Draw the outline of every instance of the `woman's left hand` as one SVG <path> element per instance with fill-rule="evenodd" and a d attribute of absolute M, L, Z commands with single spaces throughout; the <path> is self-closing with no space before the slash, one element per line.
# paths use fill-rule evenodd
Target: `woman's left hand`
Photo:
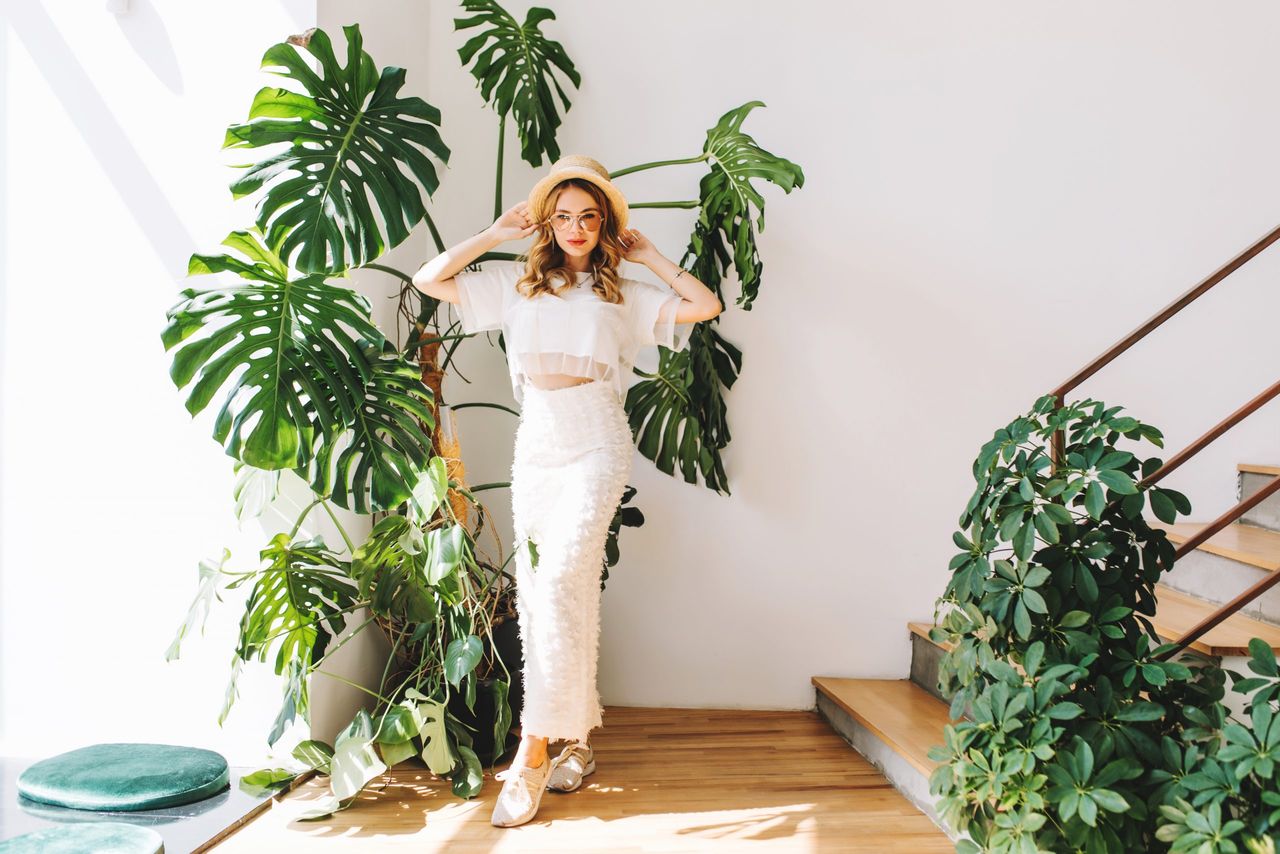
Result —
<path fill-rule="evenodd" d="M 654 244 L 645 236 L 636 229 L 630 228 L 622 231 L 619 235 L 626 250 L 623 257 L 628 261 L 642 263 L 648 255 L 656 250 Z"/>

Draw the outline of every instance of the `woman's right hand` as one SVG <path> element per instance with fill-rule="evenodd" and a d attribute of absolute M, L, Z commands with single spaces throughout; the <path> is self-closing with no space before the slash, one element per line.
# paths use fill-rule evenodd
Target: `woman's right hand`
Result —
<path fill-rule="evenodd" d="M 529 214 L 527 200 L 518 203 L 507 209 L 488 229 L 500 242 L 522 239 L 532 234 L 538 227 Z"/>

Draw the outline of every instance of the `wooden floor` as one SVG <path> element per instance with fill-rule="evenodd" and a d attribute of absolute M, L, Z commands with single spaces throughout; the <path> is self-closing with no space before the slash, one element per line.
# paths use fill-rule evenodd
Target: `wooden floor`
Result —
<path fill-rule="evenodd" d="M 545 792 L 538 814 L 527 824 L 505 829 L 489 824 L 494 800 L 501 785 L 486 768 L 484 790 L 468 802 L 453 796 L 446 781 L 421 768 L 399 767 L 370 785 L 355 805 L 324 821 L 300 822 L 290 818 L 327 788 L 327 777 L 308 781 L 211 850 L 219 852 L 462 852 L 732 852 L 954 852 L 947 837 L 890 786 L 884 778 L 813 711 L 764 711 L 606 707 L 604 725 L 591 736 L 599 768 L 576 793 Z"/>

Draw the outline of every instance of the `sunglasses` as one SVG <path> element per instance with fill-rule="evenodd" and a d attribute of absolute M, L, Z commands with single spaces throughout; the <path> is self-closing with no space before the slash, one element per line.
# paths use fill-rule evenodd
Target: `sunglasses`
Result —
<path fill-rule="evenodd" d="M 588 212 L 576 217 L 568 214 L 555 214 L 547 220 L 556 231 L 564 231 L 569 229 L 573 221 L 577 219 L 585 230 L 589 232 L 595 232 L 600 228 L 603 219 L 598 213 Z"/>

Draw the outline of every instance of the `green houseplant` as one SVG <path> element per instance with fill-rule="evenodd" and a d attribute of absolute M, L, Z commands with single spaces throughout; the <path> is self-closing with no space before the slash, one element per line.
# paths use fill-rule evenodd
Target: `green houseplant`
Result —
<path fill-rule="evenodd" d="M 1174 561 L 1175 549 L 1163 532 L 1142 518 L 1145 507 L 1166 524 L 1191 511 L 1185 495 L 1141 483 L 1163 463 L 1117 446 L 1125 440 L 1163 445 L 1160 431 L 1098 401 L 1082 400 L 1059 408 L 1049 394 L 985 443 L 972 467 L 977 487 L 959 520 L 952 576 L 938 607 L 934 638 L 955 644 L 943 659 L 939 686 L 952 696 L 952 724 L 930 756 L 942 762 L 929 781 L 945 821 L 969 838 L 959 841 L 958 852 L 989 852 L 1273 852 L 1280 823 L 1280 717 L 1276 715 L 1280 681 L 1273 651 L 1259 640 L 1250 645 L 1252 677 L 1233 674 L 1234 690 L 1251 695 L 1249 720 L 1233 721 L 1223 701 L 1228 674 L 1215 661 L 1186 654 L 1167 661 L 1149 617 L 1155 613 L 1154 585 Z M 1056 468 L 1050 456 L 1050 439 L 1060 429 L 1066 434 L 1065 456 Z"/>
<path fill-rule="evenodd" d="M 294 719 L 309 720 L 309 679 L 343 642 L 372 624 L 386 632 L 393 650 L 369 710 L 361 710 L 332 744 L 307 740 L 292 752 L 300 764 L 330 776 L 331 796 L 311 813 L 316 818 L 348 806 L 363 786 L 391 765 L 418 756 L 461 797 L 473 797 L 483 782 L 476 730 L 457 713 L 488 693 L 492 750 L 485 758 L 496 761 L 507 747 L 513 674 L 495 641 L 495 629 L 513 616 L 508 558 L 487 559 L 478 543 L 488 513 L 479 495 L 508 484 L 466 485 L 446 436 L 442 380 L 460 343 L 469 336 L 443 319 L 439 302 L 412 288 L 409 275 L 377 261 L 424 222 L 437 251 L 447 248 L 425 200 L 439 187 L 434 158 L 448 162 L 439 110 L 419 98 L 400 95 L 405 69 L 377 67 L 363 48 L 358 24 L 345 27 L 346 63 L 339 62 L 326 32 L 317 29 L 268 48 L 261 66 L 294 82 L 293 88 L 264 87 L 255 95 L 247 122 L 229 126 L 223 147 L 249 150 L 283 145 L 240 169 L 232 194 L 258 199 L 256 222 L 223 240 L 226 252 L 191 256 L 190 275 L 221 274 L 219 284 L 185 290 L 169 313 L 162 343 L 173 355 L 171 374 L 194 417 L 220 398 L 212 435 L 237 462 L 236 512 L 251 513 L 276 491 L 279 476 L 304 477 L 314 497 L 290 530 L 273 536 L 253 570 L 232 571 L 223 559 L 200 564 L 200 591 L 166 656 L 172 658 L 224 589 L 248 589 L 222 720 L 235 700 L 237 676 L 245 663 L 270 660 L 285 685 L 281 709 L 267 741 L 273 745 Z M 739 305 L 749 310 L 763 276 L 751 214 L 763 229 L 763 201 L 752 180 L 770 180 L 788 191 L 804 182 L 800 168 L 761 149 L 740 127 L 756 101 L 722 115 L 696 157 L 634 165 L 610 177 L 678 163 L 706 165 L 697 200 L 637 203 L 631 207 L 695 208 L 699 214 L 683 262 L 716 291 L 731 268 L 742 283 Z M 722 391 L 735 381 L 742 355 L 709 324 L 701 324 L 686 353 L 661 352 L 659 370 L 632 386 L 625 402 L 640 450 L 664 472 L 728 493 L 719 453 L 730 439 Z M 558 157 L 556 95 L 570 108 L 556 72 L 578 86 L 579 76 L 563 47 L 539 31 L 554 13 L 534 7 L 521 25 L 492 0 L 464 0 L 457 30 L 480 28 L 458 51 L 500 121 L 494 211 L 499 214 L 507 120 L 514 122 L 524 160 L 535 166 Z M 401 349 L 373 324 L 369 302 L 342 282 L 356 268 L 381 271 L 396 280 L 409 339 Z M 321 508 L 337 522 L 335 506 L 376 518 L 371 533 L 358 544 L 338 525 L 346 552 L 300 532 L 309 513 Z M 621 506 L 612 523 L 601 584 L 618 558 L 617 533 L 644 520 L 638 508 Z M 264 769 L 246 782 L 268 786 L 298 774 L 294 769 Z M 496 251 L 477 260 L 513 257 Z"/>

